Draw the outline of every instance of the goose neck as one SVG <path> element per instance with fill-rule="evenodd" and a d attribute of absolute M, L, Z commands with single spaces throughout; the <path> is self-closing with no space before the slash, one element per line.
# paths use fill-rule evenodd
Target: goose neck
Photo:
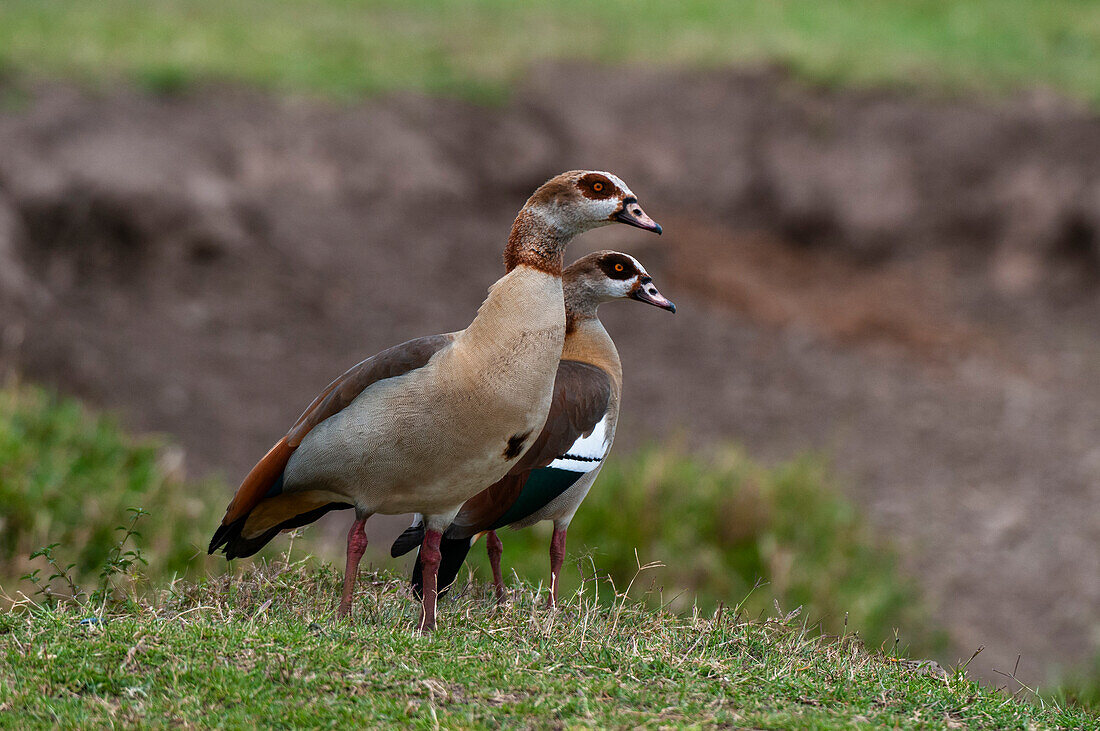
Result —
<path fill-rule="evenodd" d="M 529 208 L 524 208 L 520 212 L 513 224 L 504 254 L 504 261 L 507 272 L 520 265 L 525 265 L 556 276 L 560 276 L 564 267 L 564 250 L 574 236 L 557 229 L 549 224 L 538 212 Z"/>

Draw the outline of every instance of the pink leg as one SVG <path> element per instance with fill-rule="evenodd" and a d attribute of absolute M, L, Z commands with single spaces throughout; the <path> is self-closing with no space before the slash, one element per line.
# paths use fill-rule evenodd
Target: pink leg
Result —
<path fill-rule="evenodd" d="M 553 607 L 557 607 L 557 595 L 560 572 L 565 555 L 566 539 L 567 528 L 560 528 L 555 527 L 550 545 L 551 581 L 550 593 L 548 599 L 548 606 Z"/>
<path fill-rule="evenodd" d="M 501 569 L 501 558 L 503 550 L 503 545 L 495 531 L 488 531 L 486 542 L 488 556 L 492 570 L 493 580 L 497 601 L 500 602 L 504 600 L 505 592 Z"/>
<path fill-rule="evenodd" d="M 435 614 L 437 595 L 437 587 L 438 571 L 441 559 L 440 545 L 442 533 L 436 530 L 426 530 L 419 557 L 422 565 L 423 574 L 423 596 L 421 614 L 418 629 L 422 632 L 430 631 L 435 629 Z"/>
<path fill-rule="evenodd" d="M 350 611 L 359 564 L 368 544 L 364 529 L 368 516 L 359 517 L 358 514 L 348 533 L 347 540 L 347 555 L 342 597 L 337 613 L 337 617 L 346 617 Z"/>

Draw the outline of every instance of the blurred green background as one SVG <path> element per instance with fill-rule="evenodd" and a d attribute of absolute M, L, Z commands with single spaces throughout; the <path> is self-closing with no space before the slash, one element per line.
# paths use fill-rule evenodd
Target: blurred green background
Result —
<path fill-rule="evenodd" d="M 8 66 L 100 82 L 122 77 L 156 88 L 172 88 L 198 79 L 242 81 L 275 90 L 348 97 L 393 90 L 414 90 L 495 100 L 536 61 L 566 60 L 707 68 L 776 62 L 808 80 L 830 84 L 896 85 L 952 92 L 997 94 L 1041 84 L 1092 104 L 1100 102 L 1100 6 L 1075 0 L 958 0 L 812 2 L 807 0 L 647 2 L 612 1 L 595 3 L 578 1 L 358 2 L 351 0 L 245 0 L 228 4 L 211 0 L 104 0 L 93 3 L 59 3 L 40 0 L 7 0 L 0 9 L 0 60 Z"/>

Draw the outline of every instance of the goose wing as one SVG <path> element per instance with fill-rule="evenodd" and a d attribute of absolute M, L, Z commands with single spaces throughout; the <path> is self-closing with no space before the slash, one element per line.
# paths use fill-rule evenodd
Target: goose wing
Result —
<path fill-rule="evenodd" d="M 371 385 L 383 380 L 399 376 L 424 366 L 435 354 L 454 341 L 456 333 L 419 338 L 394 346 L 360 362 L 329 384 L 306 409 L 290 429 L 249 472 L 227 508 L 225 515 L 209 546 L 210 554 L 229 541 L 234 535 L 240 533 L 240 524 L 265 499 L 280 495 L 283 473 L 292 454 L 308 433 L 320 423 L 343 410 Z M 319 506 L 311 506 L 312 511 Z"/>
<path fill-rule="evenodd" d="M 466 502 L 447 533 L 447 537 L 460 538 L 506 526 L 528 517 L 548 504 L 584 475 L 598 468 L 609 451 L 613 435 L 610 431 L 608 415 L 612 385 L 609 375 L 598 367 L 577 361 L 562 361 L 557 372 L 552 405 L 544 428 L 530 448 L 504 478 Z"/>

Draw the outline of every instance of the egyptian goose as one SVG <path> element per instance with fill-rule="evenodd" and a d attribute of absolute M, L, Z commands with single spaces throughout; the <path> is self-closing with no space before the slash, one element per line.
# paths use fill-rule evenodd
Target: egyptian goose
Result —
<path fill-rule="evenodd" d="M 630 189 L 613 174 L 595 171 L 571 171 L 552 178 L 536 190 L 516 216 L 504 253 L 507 274 L 494 283 L 471 324 L 463 331 L 411 340 L 362 361 L 331 383 L 245 478 L 208 546 L 211 553 L 221 548 L 228 558 L 252 555 L 282 530 L 306 525 L 332 509 L 355 508 L 355 518 L 348 533 L 346 568 L 338 616 L 346 616 L 350 609 L 358 566 L 367 545 L 364 523 L 373 514 L 421 513 L 426 527 L 420 556 L 424 569 L 424 591 L 419 630 L 433 629 L 440 537 L 465 501 L 505 475 L 532 444 L 531 436 L 545 423 L 566 331 L 562 284 L 563 252 L 575 235 L 617 221 L 660 234 L 661 227 L 644 213 Z"/>
<path fill-rule="evenodd" d="M 495 531 L 506 526 L 522 528 L 543 520 L 552 520 L 555 526 L 550 546 L 551 576 L 549 603 L 556 606 L 559 574 L 564 556 L 567 527 L 596 478 L 613 443 L 619 411 L 622 379 L 621 363 L 615 345 L 596 314 L 600 303 L 628 297 L 675 312 L 675 305 L 661 295 L 643 266 L 633 257 L 617 252 L 601 251 L 578 260 L 563 272 L 567 333 L 555 383 L 553 400 L 546 424 L 533 445 L 505 477 L 466 502 L 442 538 L 438 585 L 446 589 L 455 579 L 471 547 L 482 534 L 487 534 L 487 547 L 498 600 L 505 596 L 500 564 L 502 544 Z M 411 526 L 396 540 L 390 552 L 396 558 L 422 543 L 424 528 L 419 515 Z M 414 591 L 421 594 L 424 564 L 418 557 L 412 579 Z"/>

